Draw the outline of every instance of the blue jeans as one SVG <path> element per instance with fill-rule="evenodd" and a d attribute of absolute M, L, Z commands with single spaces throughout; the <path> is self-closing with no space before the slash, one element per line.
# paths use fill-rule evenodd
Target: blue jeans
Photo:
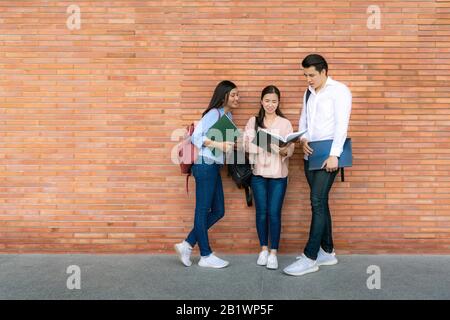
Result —
<path fill-rule="evenodd" d="M 268 246 L 269 231 L 270 235 L 271 249 L 278 249 L 281 229 L 281 212 L 287 186 L 287 178 L 267 178 L 260 176 L 252 176 L 251 183 L 255 202 L 256 212 L 256 223 L 257 231 L 261 247 L 262 246 Z"/>
<path fill-rule="evenodd" d="M 214 164 L 210 164 L 201 163 L 192 165 L 192 173 L 196 182 L 196 204 L 195 211 L 194 226 L 192 230 L 189 234 L 186 240 L 192 247 L 198 242 L 201 256 L 209 256 L 212 252 L 209 244 L 208 233 L 208 229 L 211 227 L 224 216 L 224 196 L 222 182 L 220 172 L 222 165 L 213 163 Z"/>
<path fill-rule="evenodd" d="M 312 210 L 312 217 L 309 236 L 309 239 L 304 250 L 304 254 L 309 258 L 315 260 L 317 259 L 317 255 L 320 248 L 329 253 L 333 252 L 332 225 L 331 216 L 328 203 L 328 196 L 338 171 L 328 173 L 325 169 L 312 171 L 308 171 L 309 161 L 305 160 L 304 163 L 304 169 L 307 180 L 310 187 L 310 198 Z"/>

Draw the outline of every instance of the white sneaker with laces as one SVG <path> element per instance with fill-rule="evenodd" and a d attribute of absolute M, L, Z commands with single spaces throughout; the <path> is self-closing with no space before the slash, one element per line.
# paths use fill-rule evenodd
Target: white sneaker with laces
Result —
<path fill-rule="evenodd" d="M 317 266 L 326 265 L 326 266 L 333 265 L 337 264 L 338 262 L 337 258 L 335 256 L 335 252 L 329 253 L 326 252 L 320 247 L 317 258 L 316 262 Z"/>
<path fill-rule="evenodd" d="M 308 273 L 315 272 L 319 270 L 319 268 L 317 265 L 315 260 L 310 259 L 303 254 L 301 256 L 297 257 L 297 261 L 288 266 L 283 270 L 286 274 L 294 276 L 300 276 Z"/>
<path fill-rule="evenodd" d="M 212 253 L 209 256 L 205 257 L 201 257 L 199 262 L 198 265 L 202 267 L 217 268 L 223 268 L 229 265 L 229 262 L 219 258 Z"/>
<path fill-rule="evenodd" d="M 174 247 L 178 255 L 180 260 L 184 265 L 188 267 L 192 265 L 192 260 L 191 262 L 190 257 L 192 252 L 192 248 L 191 246 L 188 242 L 184 241 L 183 242 L 175 244 Z"/>
<path fill-rule="evenodd" d="M 273 254 L 270 254 L 267 261 L 267 266 L 265 266 L 269 269 L 273 269 L 274 270 L 278 268 L 278 265 L 277 256 Z"/>
<path fill-rule="evenodd" d="M 262 250 L 259 255 L 257 262 L 257 265 L 263 266 L 267 265 L 268 258 L 269 254 L 268 250 Z"/>

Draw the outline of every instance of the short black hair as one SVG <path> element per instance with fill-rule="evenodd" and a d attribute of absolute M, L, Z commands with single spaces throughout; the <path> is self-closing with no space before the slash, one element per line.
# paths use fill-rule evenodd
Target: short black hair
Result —
<path fill-rule="evenodd" d="M 308 68 L 312 66 L 314 66 L 316 70 L 320 73 L 323 70 L 325 70 L 327 75 L 328 69 L 328 65 L 326 61 L 321 55 L 317 54 L 310 54 L 303 59 L 302 64 L 303 68 Z"/>

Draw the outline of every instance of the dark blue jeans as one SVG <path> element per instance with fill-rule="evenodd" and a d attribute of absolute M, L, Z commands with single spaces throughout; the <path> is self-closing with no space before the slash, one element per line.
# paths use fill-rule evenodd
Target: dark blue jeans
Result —
<path fill-rule="evenodd" d="M 194 223 L 194 227 L 186 239 L 186 240 L 193 248 L 198 241 L 201 256 L 209 256 L 212 252 L 209 244 L 208 233 L 208 229 L 211 227 L 224 216 L 224 196 L 222 182 L 220 172 L 222 165 L 213 163 L 214 164 L 209 164 L 202 163 L 192 165 L 192 173 L 196 182 L 196 202 Z"/>
<path fill-rule="evenodd" d="M 268 246 L 269 231 L 270 235 L 271 249 L 278 249 L 281 229 L 281 212 L 287 186 L 287 178 L 265 178 L 261 176 L 252 176 L 251 183 L 255 202 L 256 212 L 256 223 L 257 231 L 261 247 L 262 246 Z"/>
<path fill-rule="evenodd" d="M 324 251 L 330 253 L 333 251 L 332 226 L 331 216 L 328 203 L 328 196 L 338 171 L 328 173 L 325 169 L 322 170 L 308 171 L 309 161 L 304 160 L 304 169 L 307 180 L 311 190 L 310 197 L 312 212 L 312 217 L 310 229 L 309 239 L 303 253 L 310 259 L 316 260 L 319 249 L 322 247 Z"/>

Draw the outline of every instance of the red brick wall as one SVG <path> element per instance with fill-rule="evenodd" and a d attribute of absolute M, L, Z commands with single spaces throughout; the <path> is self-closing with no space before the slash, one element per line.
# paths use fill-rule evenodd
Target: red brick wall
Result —
<path fill-rule="evenodd" d="M 450 253 L 450 81 L 449 1 L 321 1 L 4 1 L 0 5 L 0 252 L 90 252 L 143 253 L 172 252 L 173 243 L 181 240 L 191 228 L 195 203 L 194 192 L 188 199 L 184 193 L 184 179 L 169 158 L 175 142 L 170 141 L 172 131 L 198 119 L 206 106 L 217 82 L 226 79 L 234 81 L 241 91 L 241 107 L 233 115 L 241 128 L 250 116 L 257 112 L 260 91 L 266 85 L 275 84 L 282 90 L 282 109 L 297 129 L 305 82 L 299 67 L 302 58 L 313 51 L 322 54 L 330 61 L 330 76 L 349 85 L 353 94 L 353 108 L 349 134 L 354 142 L 354 167 L 346 171 L 346 182 L 336 181 L 330 199 L 333 218 L 335 244 L 339 253 Z M 227 214 L 210 232 L 212 247 L 219 252 L 257 252 L 258 244 L 254 221 L 254 208 L 246 208 L 243 195 L 223 173 Z M 306 242 L 310 219 L 309 197 L 301 160 L 302 156 L 298 147 L 290 165 L 291 178 L 284 206 L 281 252 L 299 252 Z M 81 29 L 68 30 L 66 9 L 73 3 L 81 8 Z M 381 29 L 368 29 L 368 5 L 378 5 L 381 10 Z M 194 179 L 189 184 L 194 191 Z"/>

